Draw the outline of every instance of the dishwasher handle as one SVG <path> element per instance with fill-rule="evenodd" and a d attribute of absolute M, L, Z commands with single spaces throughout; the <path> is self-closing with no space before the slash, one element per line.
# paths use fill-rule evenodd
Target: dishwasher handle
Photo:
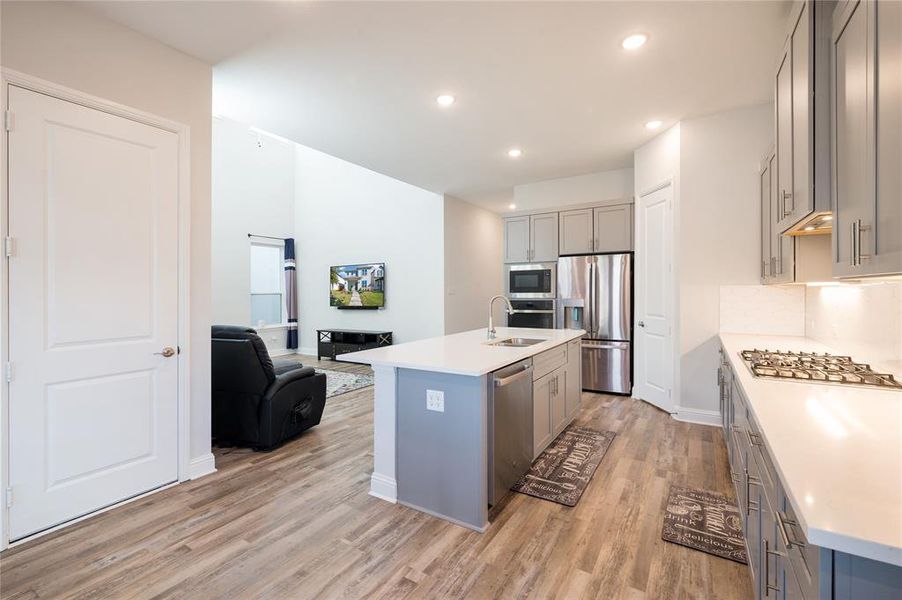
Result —
<path fill-rule="evenodd" d="M 510 384 L 522 378 L 528 374 L 532 370 L 532 365 L 524 365 L 521 371 L 512 375 L 506 377 L 500 378 L 494 378 L 494 387 L 502 387 Z"/>

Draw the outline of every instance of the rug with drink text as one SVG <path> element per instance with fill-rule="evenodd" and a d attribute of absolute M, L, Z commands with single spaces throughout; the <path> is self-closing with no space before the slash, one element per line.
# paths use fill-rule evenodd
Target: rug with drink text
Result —
<path fill-rule="evenodd" d="M 741 515 L 735 501 L 721 494 L 703 490 L 672 486 L 666 505 L 662 535 L 664 540 L 744 564 L 748 561 L 745 546 Z"/>

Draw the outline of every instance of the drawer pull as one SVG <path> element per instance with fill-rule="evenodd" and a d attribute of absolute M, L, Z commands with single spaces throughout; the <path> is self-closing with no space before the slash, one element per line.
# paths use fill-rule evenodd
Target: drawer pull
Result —
<path fill-rule="evenodd" d="M 769 550 L 769 540 L 765 539 L 764 572 L 765 592 L 765 596 L 769 596 L 769 592 L 773 591 L 778 593 L 782 591 L 780 587 L 776 585 L 771 585 L 770 580 L 770 561 L 769 556 L 780 557 L 786 556 L 785 554 L 777 551 Z"/>
<path fill-rule="evenodd" d="M 787 549 L 790 549 L 794 547 L 801 548 L 805 548 L 807 544 L 790 538 L 787 525 L 794 526 L 798 526 L 797 522 L 791 520 L 787 518 L 784 512 L 777 511 L 776 513 L 778 529 L 783 542 Z"/>

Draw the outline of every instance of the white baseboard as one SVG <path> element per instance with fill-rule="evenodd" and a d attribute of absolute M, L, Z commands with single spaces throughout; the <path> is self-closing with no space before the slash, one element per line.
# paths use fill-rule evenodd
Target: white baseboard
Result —
<path fill-rule="evenodd" d="M 189 479 L 196 479 L 216 472 L 214 455 L 211 453 L 192 459 L 189 463 Z"/>
<path fill-rule="evenodd" d="M 313 356 L 316 356 L 317 350 L 316 348 L 298 348 L 296 352 L 298 354 Z"/>
<path fill-rule="evenodd" d="M 721 416 L 719 411 L 681 407 L 677 407 L 676 412 L 671 416 L 676 420 L 685 422 L 713 426 L 721 426 Z"/>
<path fill-rule="evenodd" d="M 397 483 L 395 479 L 386 477 L 376 473 L 371 474 L 371 487 L 369 493 L 370 495 L 392 503 L 397 503 Z"/>

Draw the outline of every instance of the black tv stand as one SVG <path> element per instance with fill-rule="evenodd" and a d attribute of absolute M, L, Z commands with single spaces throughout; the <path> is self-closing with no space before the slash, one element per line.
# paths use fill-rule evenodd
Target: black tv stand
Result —
<path fill-rule="evenodd" d="M 335 360 L 338 355 L 392 345 L 392 331 L 384 331 L 350 330 L 342 329 L 327 329 L 318 331 L 317 359 L 328 358 Z"/>

